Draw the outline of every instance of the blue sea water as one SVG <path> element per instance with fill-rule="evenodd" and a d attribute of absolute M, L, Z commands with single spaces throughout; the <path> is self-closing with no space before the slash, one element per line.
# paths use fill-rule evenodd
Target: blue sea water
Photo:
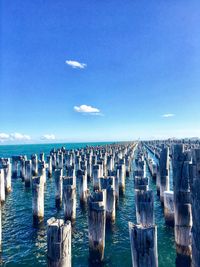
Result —
<path fill-rule="evenodd" d="M 44 224 L 39 228 L 32 227 L 32 202 L 31 189 L 25 189 L 24 185 L 20 178 L 12 179 L 12 192 L 6 196 L 6 200 L 2 207 L 2 266 L 17 267 L 46 266 L 46 252 L 47 248 L 46 225 L 46 221 L 51 217 L 63 218 L 63 211 L 57 211 L 55 207 L 55 202 L 54 179 L 48 179 L 45 189 L 45 213 Z M 102 267 L 131 267 L 131 256 L 128 225 L 128 221 L 136 222 L 135 209 L 133 174 L 131 173 L 130 177 L 126 179 L 126 191 L 124 197 L 120 197 L 116 215 L 116 223 L 111 227 L 106 229 L 106 236 L 105 259 Z M 160 202 L 156 194 L 156 187 L 155 182 L 150 179 L 150 188 L 154 189 L 155 199 L 155 218 L 158 229 L 158 241 L 159 267 L 175 266 L 175 256 L 174 235 L 173 228 L 167 227 L 164 222 L 163 208 L 161 207 Z M 77 201 L 77 217 L 72 236 L 72 266 L 83 267 L 89 266 L 88 261 L 88 235 L 87 210 L 82 210 L 79 205 L 79 201 Z M 43 151 L 47 155 L 52 148 L 59 148 L 63 146 L 69 149 L 84 147 L 88 145 L 106 144 L 104 143 L 75 143 L 73 144 L 49 144 L 6 146 L 0 146 L 0 157 L 10 157 L 14 155 L 26 154 L 29 158 L 32 153 L 38 154 Z M 147 174 L 150 175 L 147 169 Z M 149 152 L 152 157 L 154 156 Z"/>

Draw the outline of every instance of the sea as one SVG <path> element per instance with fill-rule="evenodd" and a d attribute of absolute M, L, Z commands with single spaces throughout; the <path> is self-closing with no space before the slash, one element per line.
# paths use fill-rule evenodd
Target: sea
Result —
<path fill-rule="evenodd" d="M 45 188 L 45 212 L 44 223 L 39 227 L 33 227 L 32 220 L 32 194 L 31 189 L 26 189 L 20 177 L 12 180 L 12 192 L 7 195 L 5 203 L 2 206 L 2 243 L 1 266 L 16 267 L 47 266 L 47 243 L 46 222 L 50 217 L 63 218 L 63 210 L 58 211 L 55 207 L 55 191 L 53 178 L 47 178 L 47 182 Z M 105 255 L 105 259 L 101 266 L 104 267 L 132 267 L 131 253 L 128 224 L 129 221 L 136 223 L 133 171 L 130 176 L 126 178 L 126 187 L 124 196 L 120 197 L 116 213 L 116 222 L 111 226 L 106 228 Z M 176 255 L 175 251 L 174 232 L 173 228 L 165 225 L 163 209 L 156 194 L 156 186 L 147 168 L 147 174 L 150 178 L 150 188 L 154 190 L 155 216 L 155 222 L 157 226 L 157 237 L 158 249 L 159 267 L 171 267 L 175 266 L 175 259 Z M 72 267 L 82 267 L 91 266 L 88 260 L 88 230 L 87 209 L 82 209 L 77 200 L 77 217 L 72 233 Z M 104 145 L 109 143 L 68 143 L 64 144 L 9 145 L 0 145 L 0 157 L 10 157 L 16 155 L 27 155 L 29 159 L 32 153 L 37 154 L 44 152 L 46 156 L 52 148 L 60 148 L 63 146 L 68 149 L 76 149 L 88 146 Z M 149 154 L 156 162 L 157 160 L 152 153 L 148 151 Z M 172 187 L 172 174 L 170 171 L 170 184 Z M 133 160 L 132 165 L 134 171 L 135 165 Z"/>

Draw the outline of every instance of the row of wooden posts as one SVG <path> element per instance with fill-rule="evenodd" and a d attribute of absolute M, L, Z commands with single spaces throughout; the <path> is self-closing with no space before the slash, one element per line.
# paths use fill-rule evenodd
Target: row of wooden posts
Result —
<path fill-rule="evenodd" d="M 153 152 L 157 151 L 155 155 L 159 160 L 158 171 L 156 177 L 157 192 L 160 197 L 161 202 L 164 206 L 164 212 L 166 223 L 174 227 L 174 230 L 177 256 L 176 259 L 176 266 L 193 267 L 200 267 L 200 185 L 200 150 L 196 144 L 186 144 L 178 143 L 174 145 L 169 144 L 161 145 L 160 144 L 158 149 L 152 142 L 145 143 L 146 148 Z M 170 167 L 172 168 L 173 178 L 173 190 L 169 190 L 169 177 Z M 148 157 L 147 159 L 147 164 L 149 165 L 149 169 L 152 174 L 154 169 L 152 162 Z M 171 166 L 169 163 L 171 160 Z"/>
<path fill-rule="evenodd" d="M 175 266 L 200 267 L 200 149 L 179 143 L 175 144 L 165 144 L 149 142 L 134 143 L 113 145 L 101 147 L 88 147 L 84 149 L 72 150 L 60 149 L 51 151 L 47 158 L 47 164 L 43 153 L 39 154 L 39 160 L 37 155 L 32 155 L 29 161 L 26 156 L 12 157 L 12 161 L 4 158 L 0 159 L 0 200 L 4 203 L 6 194 L 11 191 L 11 176 L 16 179 L 19 175 L 25 183 L 25 187 L 32 187 L 32 198 L 33 224 L 39 224 L 44 219 L 44 187 L 48 177 L 55 177 L 55 204 L 57 208 L 64 207 L 64 219 L 50 218 L 47 223 L 47 241 L 48 245 L 47 256 L 49 266 L 71 266 L 71 228 L 76 218 L 77 188 L 81 205 L 88 204 L 88 221 L 89 255 L 90 260 L 94 263 L 103 262 L 104 256 L 106 222 L 114 223 L 116 206 L 119 196 L 125 192 L 125 177 L 130 173 L 135 151 L 137 147 L 137 155 L 135 159 L 136 168 L 134 174 L 134 181 L 136 216 L 136 224 L 129 222 L 129 228 L 133 267 L 139 267 L 158 266 L 157 239 L 157 229 L 154 216 L 154 193 L 149 187 L 149 178 L 146 174 L 146 163 L 152 178 L 156 182 L 157 192 L 164 210 L 165 222 L 170 226 L 174 227 L 177 256 Z M 147 151 L 153 152 L 158 160 L 158 164 L 152 160 Z M 170 190 L 170 167 L 173 174 L 173 190 Z M 0 243 L 1 241 L 1 222 L 0 224 Z M 92 192 L 88 189 L 92 183 Z"/>
<path fill-rule="evenodd" d="M 91 262 L 96 263 L 103 261 L 104 257 L 105 239 L 105 232 L 106 222 L 111 223 L 115 222 L 116 212 L 116 207 L 119 198 L 119 194 L 124 194 L 125 190 L 125 178 L 130 174 L 136 143 L 130 143 L 128 144 L 115 145 L 100 147 L 88 147 L 84 149 L 72 150 L 67 150 L 64 148 L 56 150 L 53 149 L 47 157 L 47 164 L 43 152 L 38 157 L 35 153 L 29 160 L 26 156 L 13 156 L 12 160 L 4 158 L 0 158 L 0 194 L 1 202 L 5 202 L 5 193 L 11 191 L 11 179 L 21 177 L 26 187 L 32 187 L 32 204 L 33 222 L 34 226 L 39 225 L 44 219 L 44 190 L 47 179 L 53 177 L 55 182 L 55 205 L 58 209 L 64 207 L 64 219 L 50 218 L 47 222 L 47 250 L 48 266 L 71 266 L 71 229 L 76 219 L 76 208 L 77 194 L 78 192 L 80 204 L 83 205 L 88 204 L 88 226 L 89 248 L 89 257 Z M 91 193 L 88 187 L 92 188 Z"/>

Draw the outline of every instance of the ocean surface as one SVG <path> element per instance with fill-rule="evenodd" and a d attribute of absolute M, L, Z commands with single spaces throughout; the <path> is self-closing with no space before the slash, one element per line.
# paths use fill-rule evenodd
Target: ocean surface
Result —
<path fill-rule="evenodd" d="M 47 248 L 46 221 L 53 216 L 59 218 L 63 218 L 63 211 L 56 211 L 55 204 L 54 179 L 47 179 L 47 183 L 45 189 L 45 213 L 44 224 L 37 228 L 32 227 L 32 200 L 31 189 L 25 189 L 24 185 L 20 178 L 12 179 L 12 192 L 7 195 L 5 203 L 2 206 L 2 266 L 17 267 L 46 266 L 46 252 Z M 134 191 L 133 174 L 131 173 L 130 177 L 126 179 L 126 191 L 124 197 L 120 197 L 116 215 L 116 223 L 111 227 L 106 229 L 105 260 L 101 267 L 131 267 L 131 253 L 129 237 L 128 222 L 136 222 L 135 210 Z M 174 233 L 173 229 L 165 225 L 164 218 L 163 209 L 156 194 L 156 187 L 155 182 L 150 179 L 150 188 L 154 190 L 155 204 L 155 218 L 158 229 L 158 243 L 159 267 L 171 267 L 175 266 L 175 256 Z M 77 216 L 75 225 L 73 229 L 72 240 L 72 266 L 77 267 L 84 267 L 89 266 L 88 259 L 88 236 L 87 209 L 82 210 L 79 205 L 79 201 L 77 201 Z M 18 145 L 0 146 L 0 157 L 10 157 L 14 155 L 26 154 L 29 158 L 32 153 L 38 154 L 43 152 L 47 155 L 52 148 L 60 148 L 64 146 L 68 149 L 84 147 L 88 145 L 106 144 L 104 143 L 75 143 L 73 144 L 60 144 Z M 149 151 L 150 156 L 156 160 Z M 147 169 L 147 175 L 150 175 Z M 133 161 L 133 168 L 135 166 Z"/>

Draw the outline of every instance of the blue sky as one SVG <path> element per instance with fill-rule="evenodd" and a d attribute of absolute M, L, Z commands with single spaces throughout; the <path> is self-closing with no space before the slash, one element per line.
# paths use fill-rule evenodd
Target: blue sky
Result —
<path fill-rule="evenodd" d="M 200 88 L 200 14 L 200 1 L 144 0 L 76 0 L 70 1 L 60 0 L 56 1 L 50 0 L 14 0 L 3 0 L 1 10 L 2 29 L 1 56 L 0 125 L 0 143 L 8 143 L 70 141 L 132 140 L 138 138 L 157 138 L 195 136 L 200 136 L 200 110 L 199 106 Z"/>

